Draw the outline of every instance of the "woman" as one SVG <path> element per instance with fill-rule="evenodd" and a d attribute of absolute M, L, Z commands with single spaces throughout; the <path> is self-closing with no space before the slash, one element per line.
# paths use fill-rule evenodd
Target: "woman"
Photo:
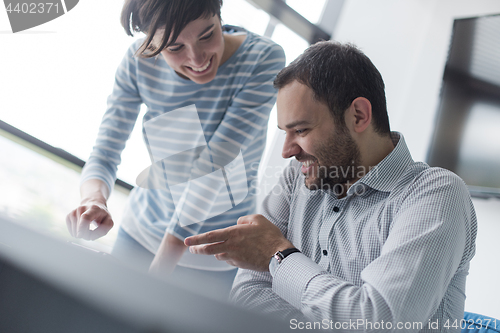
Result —
<path fill-rule="evenodd" d="M 220 14 L 221 0 L 126 0 L 123 8 L 121 21 L 128 35 L 141 31 L 147 36 L 131 46 L 118 69 L 112 95 L 108 98 L 108 109 L 103 118 L 95 147 L 82 173 L 80 206 L 67 215 L 68 229 L 73 236 L 93 240 L 105 235 L 114 224 L 105 205 L 115 179 L 121 153 L 136 121 L 142 102 L 149 108 L 143 119 L 143 133 L 150 151 L 157 149 L 183 150 L 182 143 L 152 143 L 148 139 L 144 126 L 151 120 L 175 110 L 195 104 L 207 145 L 229 142 L 241 150 L 245 165 L 248 189 L 255 179 L 257 170 L 252 164 L 260 161 L 265 144 L 268 115 L 276 100 L 276 92 L 272 85 L 275 75 L 284 65 L 284 54 L 282 48 L 270 40 L 239 28 L 222 26 Z M 226 293 L 229 289 L 236 270 L 232 267 L 211 257 L 194 256 L 187 251 L 183 241 L 188 236 L 235 224 L 239 217 L 251 213 L 255 207 L 254 196 L 250 194 L 243 201 L 224 213 L 199 223 L 183 225 L 177 220 L 175 201 L 168 187 L 150 188 L 136 187 L 130 194 L 127 207 L 112 254 L 124 260 L 140 263 L 152 272 L 166 274 L 174 270 L 187 274 L 203 274 L 204 278 L 226 281 Z M 208 153 L 205 148 L 188 172 L 194 175 Z M 96 230 L 89 230 L 91 221 L 98 223 Z"/>

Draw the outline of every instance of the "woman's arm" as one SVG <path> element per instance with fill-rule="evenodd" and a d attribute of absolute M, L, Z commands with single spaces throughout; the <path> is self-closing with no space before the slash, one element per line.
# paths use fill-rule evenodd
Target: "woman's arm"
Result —
<path fill-rule="evenodd" d="M 182 256 L 187 247 L 185 246 L 183 241 L 168 233 L 166 233 L 162 240 L 159 248 L 151 264 L 149 271 L 151 273 L 160 276 L 164 276 L 168 275 L 172 272 Z"/>
<path fill-rule="evenodd" d="M 114 224 L 107 208 L 107 201 L 116 178 L 117 167 L 120 162 L 121 153 L 134 126 L 142 101 L 140 97 L 136 83 L 136 67 L 133 55 L 136 48 L 134 43 L 128 50 L 116 72 L 113 91 L 108 100 L 108 108 L 102 120 L 94 148 L 82 171 L 80 188 L 81 202 L 79 206 L 67 215 L 66 221 L 69 232 L 74 237 L 83 238 L 87 240 L 94 240 L 107 234 Z M 95 230 L 88 229 L 94 220 L 98 225 Z"/>

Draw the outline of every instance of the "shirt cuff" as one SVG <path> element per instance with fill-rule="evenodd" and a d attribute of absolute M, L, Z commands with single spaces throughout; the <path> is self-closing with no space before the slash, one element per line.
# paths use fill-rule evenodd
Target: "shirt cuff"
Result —
<path fill-rule="evenodd" d="M 323 268 L 305 255 L 297 252 L 291 254 L 279 265 L 273 278 L 272 288 L 275 293 L 297 308 L 301 309 L 301 298 L 310 280 L 319 275 L 325 272 Z"/>

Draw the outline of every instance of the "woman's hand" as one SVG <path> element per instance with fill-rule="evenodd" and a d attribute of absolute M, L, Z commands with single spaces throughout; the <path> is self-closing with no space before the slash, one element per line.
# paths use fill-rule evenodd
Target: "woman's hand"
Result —
<path fill-rule="evenodd" d="M 68 214 L 66 218 L 67 227 L 70 233 L 73 237 L 82 238 L 86 240 L 95 240 L 107 234 L 114 224 L 105 202 L 102 202 L 98 200 L 89 200 L 81 203 L 81 205 Z M 97 224 L 97 228 L 91 230 L 91 223 L 94 222 Z"/>
<path fill-rule="evenodd" d="M 106 204 L 109 193 L 107 186 L 100 180 L 93 179 L 83 183 L 80 189 L 82 200 L 79 206 L 68 214 L 66 218 L 67 227 L 70 233 L 73 237 L 82 238 L 86 240 L 95 240 L 107 234 L 114 224 Z M 98 226 L 91 229 L 92 221 Z"/>

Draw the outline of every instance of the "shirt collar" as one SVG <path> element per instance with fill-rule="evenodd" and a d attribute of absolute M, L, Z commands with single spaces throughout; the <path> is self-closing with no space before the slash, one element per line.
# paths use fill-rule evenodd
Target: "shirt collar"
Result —
<path fill-rule="evenodd" d="M 387 155 L 384 159 L 373 168 L 355 184 L 349 189 L 348 194 L 352 191 L 359 190 L 355 187 L 359 184 L 363 184 L 364 186 L 368 186 L 378 191 L 389 192 L 393 189 L 397 181 L 405 171 L 409 165 L 414 162 L 402 134 L 398 132 L 391 132 L 391 138 L 395 146 L 392 152 Z"/>

